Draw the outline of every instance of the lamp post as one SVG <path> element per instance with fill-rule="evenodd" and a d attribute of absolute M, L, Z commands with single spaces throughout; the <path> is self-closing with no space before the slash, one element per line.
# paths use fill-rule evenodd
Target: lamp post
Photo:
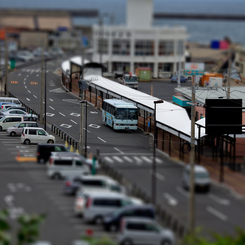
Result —
<path fill-rule="evenodd" d="M 162 100 L 156 100 L 158 101 L 154 101 L 154 137 L 153 152 L 153 156 L 152 173 L 152 204 L 156 205 L 156 163 L 155 158 L 156 152 L 155 154 L 157 144 L 156 137 L 157 139 L 156 122 L 156 104 L 159 104 L 165 102 Z"/>

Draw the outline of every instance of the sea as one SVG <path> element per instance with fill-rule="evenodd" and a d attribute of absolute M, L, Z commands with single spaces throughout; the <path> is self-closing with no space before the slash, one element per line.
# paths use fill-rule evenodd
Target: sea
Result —
<path fill-rule="evenodd" d="M 0 8 L 2 9 L 6 8 L 43 9 L 69 9 L 84 10 L 89 9 L 98 10 L 103 17 L 105 24 L 121 25 L 125 25 L 126 9 L 127 0 L 0 0 Z M 233 42 L 245 45 L 245 21 L 217 20 L 199 20 L 177 19 L 163 19 L 154 21 L 153 25 L 158 26 L 185 26 L 189 35 L 188 41 L 203 44 L 209 44 L 213 40 L 223 40 L 226 36 Z M 187 13 L 204 14 L 208 13 L 217 14 L 245 15 L 245 0 L 153 0 L 154 4 L 154 13 Z M 77 17 L 72 19 L 74 26 L 85 25 L 90 25 L 98 23 L 98 19 L 78 18 Z M 135 14 L 137 15 L 137 9 Z"/>

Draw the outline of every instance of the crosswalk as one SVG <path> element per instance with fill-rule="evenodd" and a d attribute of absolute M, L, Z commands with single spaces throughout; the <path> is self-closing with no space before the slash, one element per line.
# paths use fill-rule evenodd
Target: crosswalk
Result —
<path fill-rule="evenodd" d="M 118 155 L 114 156 L 110 155 L 111 156 L 102 156 L 102 161 L 104 161 L 109 164 L 132 164 L 140 166 L 141 165 L 148 165 L 153 163 L 153 156 L 145 155 L 124 155 Z M 160 165 L 165 163 L 164 162 L 162 158 L 156 157 L 155 160 L 157 162 L 155 163 Z"/>

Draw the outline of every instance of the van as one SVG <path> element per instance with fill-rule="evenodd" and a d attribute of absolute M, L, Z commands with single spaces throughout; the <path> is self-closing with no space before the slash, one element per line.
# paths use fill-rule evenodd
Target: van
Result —
<path fill-rule="evenodd" d="M 85 221 L 88 222 L 92 222 L 96 224 L 102 224 L 104 219 L 104 216 L 109 213 L 113 212 L 117 209 L 124 206 L 127 201 L 128 201 L 128 197 L 126 195 L 118 193 L 112 192 L 106 192 L 100 191 L 102 192 L 97 192 L 93 193 L 93 192 L 90 194 L 86 202 L 83 215 Z"/>
<path fill-rule="evenodd" d="M 23 116 L 2 116 L 4 117 L 0 118 L 0 131 L 5 130 L 10 127 L 14 126 L 15 125 L 19 122 L 24 121 L 24 120 Z"/>
<path fill-rule="evenodd" d="M 86 159 L 78 154 L 74 153 L 64 152 L 52 152 L 48 162 L 47 163 L 47 174 L 50 178 L 55 179 L 62 179 L 70 176 L 79 175 L 86 175 L 90 174 L 90 170 L 86 162 Z"/>
<path fill-rule="evenodd" d="M 53 144 L 43 143 L 39 143 L 37 146 L 37 162 L 40 163 L 44 163 L 48 161 L 51 154 L 51 152 L 69 152 L 69 150 L 64 146 L 66 145 L 58 144 Z"/>
<path fill-rule="evenodd" d="M 0 97 L 0 102 L 4 102 L 13 103 L 21 105 L 21 103 L 17 98 L 11 97 Z"/>
<path fill-rule="evenodd" d="M 28 144 L 35 143 L 33 144 L 42 143 L 55 143 L 55 138 L 53 135 L 49 135 L 43 128 L 33 127 L 27 127 L 23 128 L 21 136 L 21 143 Z"/>

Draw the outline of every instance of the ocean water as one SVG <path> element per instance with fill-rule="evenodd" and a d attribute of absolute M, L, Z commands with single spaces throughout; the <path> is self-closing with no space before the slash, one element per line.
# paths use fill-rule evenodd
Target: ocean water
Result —
<path fill-rule="evenodd" d="M 110 23 L 120 25 L 125 24 L 126 8 L 126 0 L 0 0 L 0 8 L 4 8 L 49 9 L 97 9 L 102 14 L 107 14 L 107 17 L 104 17 L 104 22 L 109 24 Z M 154 25 L 185 26 L 190 36 L 188 41 L 204 43 L 208 44 L 212 40 L 220 40 L 227 36 L 235 43 L 240 43 L 245 45 L 245 21 L 239 21 L 195 20 L 161 19 L 163 20 L 154 21 Z M 245 10 L 245 0 L 170 0 L 154 0 L 154 13 L 198 13 L 203 14 L 207 13 L 218 14 L 233 14 L 245 15 L 244 8 Z M 74 25 L 88 24 L 97 23 L 97 19 L 74 18 L 73 21 Z"/>

